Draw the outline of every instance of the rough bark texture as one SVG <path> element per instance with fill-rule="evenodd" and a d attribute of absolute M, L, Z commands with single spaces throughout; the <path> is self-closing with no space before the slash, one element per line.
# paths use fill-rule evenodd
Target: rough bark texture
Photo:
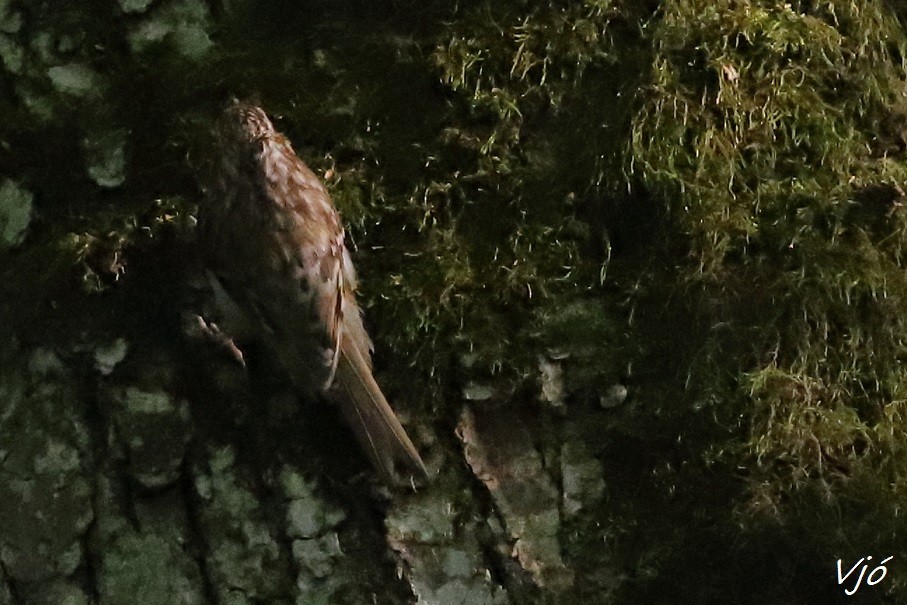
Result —
<path fill-rule="evenodd" d="M 495 603 L 765 603 L 904 602 L 907 486 L 907 280 L 905 8 L 896 2 L 849 0 L 781 3 L 767 0 L 366 2 L 96 0 L 74 3 L 0 1 L 0 605 L 103 603 Z M 228 350 L 203 337 L 195 317 L 211 297 L 196 247 L 196 217 L 214 124 L 231 95 L 262 104 L 328 190 L 347 227 L 347 246 L 362 278 L 358 297 L 376 345 L 375 375 L 425 459 L 432 481 L 416 490 L 382 490 L 335 407 L 304 397 L 266 351 L 247 351 L 245 369 Z M 885 577 L 847 597 L 863 565 L 890 557 Z M 835 574 L 858 565 L 842 586 Z"/>

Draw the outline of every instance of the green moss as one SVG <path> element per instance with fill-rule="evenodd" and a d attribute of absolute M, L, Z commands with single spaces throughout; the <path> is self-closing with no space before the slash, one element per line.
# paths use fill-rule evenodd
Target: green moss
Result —
<path fill-rule="evenodd" d="M 533 400 L 539 353 L 570 354 L 564 361 L 568 416 L 620 378 L 631 394 L 625 406 L 590 415 L 579 438 L 602 463 L 608 480 L 601 511 L 572 520 L 577 534 L 561 536 L 584 580 L 634 570 L 618 601 L 655 603 L 674 571 L 719 543 L 727 547 L 676 589 L 692 601 L 725 588 L 743 602 L 751 585 L 721 586 L 721 577 L 749 577 L 731 561 L 775 561 L 772 546 L 782 548 L 799 567 L 849 543 L 897 545 L 899 504 L 903 500 L 906 376 L 899 366 L 904 358 L 905 128 L 903 9 L 891 3 L 861 1 L 797 2 L 677 0 L 651 9 L 620 2 L 475 2 L 390 8 L 382 3 L 301 5 L 236 2 L 211 15 L 197 2 L 163 2 L 115 26 L 92 9 L 0 9 L 0 56 L 15 85 L 0 104 L 14 115 L 0 130 L 16 151 L 14 177 L 35 194 L 37 214 L 50 227 L 34 226 L 22 251 L 4 256 L 4 300 L 18 322 L 44 330 L 30 315 L 49 299 L 69 311 L 72 300 L 110 301 L 138 273 L 145 245 L 172 224 L 190 234 L 195 169 L 213 154 L 207 132 L 226 93 L 259 99 L 326 183 L 345 218 L 382 386 L 446 418 L 464 383 L 478 385 L 517 406 Z M 213 542 L 210 564 L 225 579 L 281 563 L 250 485 L 226 450 L 218 450 L 198 485 Z M 97 181 L 123 185 L 116 199 L 85 178 L 86 134 L 126 132 L 88 160 Z M 312 511 L 299 493 L 289 510 L 295 529 L 312 524 Z M 270 594 L 258 576 L 223 599 Z M 58 288 L 75 276 L 94 297 L 61 297 Z M 101 95 L 97 104 L 61 97 L 66 92 Z M 577 588 L 598 599 L 607 580 Z M 169 242 L 148 255 L 157 266 Z M 147 200 L 176 192 L 149 211 Z M 50 24 L 31 37 L 39 16 Z M 779 520 L 792 538 L 777 539 Z M 786 573 L 783 562 L 766 566 L 774 573 Z"/>
<path fill-rule="evenodd" d="M 421 65 L 443 84 L 445 98 L 421 95 L 426 114 L 439 129 L 410 144 L 362 124 L 331 151 L 329 187 L 361 251 L 353 255 L 361 276 L 362 299 L 376 338 L 379 357 L 386 351 L 408 352 L 406 361 L 423 375 L 450 376 L 460 353 L 472 352 L 478 372 L 504 372 L 513 377 L 529 375 L 536 362 L 534 353 L 513 344 L 533 338 L 522 328 L 547 301 L 596 287 L 600 267 L 588 263 L 582 252 L 593 234 L 579 217 L 575 196 L 558 183 L 559 160 L 548 140 L 553 133 L 539 130 L 537 124 L 568 104 L 588 71 L 613 60 L 608 30 L 620 13 L 608 3 L 565 4 L 555 2 L 533 9 L 500 8 L 484 2 L 457 12 L 453 27 L 420 40 L 433 51 Z M 406 169 L 413 179 L 405 183 L 384 164 Z M 411 386 L 414 380 L 403 371 L 389 379 Z M 379 106 L 377 121 L 389 110 Z M 586 187 L 595 176 L 585 173 Z M 338 87 L 346 85 L 342 71 Z M 349 87 L 348 95 L 362 96 Z"/>
<path fill-rule="evenodd" d="M 543 306 L 531 331 L 540 337 L 541 342 L 552 356 L 565 358 L 567 391 L 572 393 L 601 394 L 625 371 L 628 362 L 626 337 L 613 314 L 609 313 L 599 302 L 590 300 Z"/>
<path fill-rule="evenodd" d="M 689 1 L 670 4 L 655 40 L 659 54 L 654 64 L 654 82 L 633 134 L 634 172 L 675 200 L 671 206 L 679 226 L 689 235 L 695 256 L 706 272 L 716 272 L 729 255 L 780 260 L 804 246 L 833 244 L 828 229 L 845 229 L 854 194 L 866 185 L 902 181 L 905 168 L 881 157 L 874 127 L 898 102 L 898 72 L 904 41 L 893 20 L 873 3 L 830 3 L 813 11 L 755 2 L 718 4 Z"/>
<path fill-rule="evenodd" d="M 124 213 L 122 208 L 101 212 L 81 221 L 82 230 L 70 232 L 58 240 L 44 244 L 58 250 L 61 262 L 67 262 L 77 269 L 83 288 L 88 292 L 102 292 L 118 280 L 124 271 L 124 255 L 127 249 L 159 236 L 169 228 L 184 228 L 187 220 L 189 207 L 185 200 L 177 198 L 155 200 L 145 209 L 134 210 L 134 214 Z"/>
<path fill-rule="evenodd" d="M 881 472 L 879 491 L 897 499 L 902 486 L 898 440 L 905 431 L 900 412 L 907 377 L 902 369 L 907 301 L 902 267 L 907 217 L 901 210 L 902 184 L 907 176 L 896 132 L 903 120 L 903 65 L 907 42 L 894 16 L 875 2 L 830 2 L 823 5 L 684 1 L 669 4 L 654 36 L 653 87 L 646 92 L 633 129 L 631 174 L 666 203 L 675 239 L 689 252 L 690 261 L 678 267 L 685 292 L 706 304 L 700 317 L 716 328 L 689 372 L 703 380 L 694 386 L 697 391 L 715 393 L 750 422 L 741 446 L 724 450 L 743 456 L 751 473 L 752 507 L 778 515 L 791 492 L 817 490 L 830 497 L 863 499 L 852 487 L 855 478 Z M 742 353 L 732 359 L 719 353 L 729 347 Z M 706 375 L 734 377 L 723 383 Z M 740 334 L 753 335 L 744 348 Z M 813 514 L 794 508 L 791 514 Z"/>

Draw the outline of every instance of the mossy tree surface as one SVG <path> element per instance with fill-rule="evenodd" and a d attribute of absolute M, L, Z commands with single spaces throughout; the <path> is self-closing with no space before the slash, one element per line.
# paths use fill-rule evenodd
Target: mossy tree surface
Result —
<path fill-rule="evenodd" d="M 665 201 L 674 233 L 689 249 L 688 261 L 680 266 L 680 281 L 715 335 L 688 371 L 696 378 L 689 391 L 702 399 L 717 398 L 715 414 L 742 429 L 738 445 L 714 446 L 717 460 L 733 460 L 743 472 L 749 492 L 737 505 L 744 519 L 763 521 L 805 536 L 803 547 L 832 562 L 839 557 L 859 558 L 865 549 L 891 550 L 905 529 L 898 513 L 904 500 L 905 372 L 903 368 L 907 295 L 904 268 L 907 216 L 902 208 L 907 167 L 904 162 L 905 40 L 903 25 L 883 2 L 772 3 L 768 2 L 680 2 L 666 3 L 654 41 L 653 84 L 636 119 L 632 139 L 631 174 Z M 822 528 L 845 525 L 838 537 Z"/>
<path fill-rule="evenodd" d="M 228 95 L 257 98 L 326 182 L 345 220 L 370 329 L 375 336 L 379 377 L 392 396 L 447 440 L 460 408 L 462 382 L 478 378 L 495 386 L 494 404 L 518 408 L 558 439 L 564 434 L 596 453 L 605 470 L 606 494 L 600 506 L 566 523 L 561 540 L 567 564 L 578 572 L 573 596 L 590 601 L 770 602 L 793 595 L 805 600 L 841 594 L 833 583 L 834 559 L 904 552 L 900 504 L 904 496 L 907 398 L 904 255 L 907 109 L 903 9 L 868 0 L 782 3 L 764 1 L 578 2 L 349 3 L 302 6 L 292 2 L 122 2 L 119 19 L 106 18 L 102 3 L 64 9 L 0 3 L 0 111 L 13 118 L 0 125 L 0 156 L 17 182 L 35 194 L 35 223 L 20 250 L 1 251 L 5 326 L 36 325 L 18 340 L 76 351 L 84 333 L 114 334 L 178 349 L 180 298 L 159 284 L 179 284 L 191 267 L 191 218 L 210 153 L 210 127 Z M 566 358 L 567 421 L 552 422 L 534 396 L 540 354 Z M 617 380 L 631 387 L 629 404 L 605 413 L 592 405 Z M 136 567 L 126 558 L 106 563 L 100 593 L 130 588 L 118 570 Z M 111 534 L 126 554 L 155 537 Z M 220 444 L 214 420 L 191 439 Z M 876 594 L 902 588 L 906 578 L 893 572 Z M 46 22 L 48 37 L 34 36 L 23 23 Z M 148 552 L 166 567 L 173 553 L 161 547 Z M 379 585 L 387 570 L 377 569 L 362 594 Z"/>

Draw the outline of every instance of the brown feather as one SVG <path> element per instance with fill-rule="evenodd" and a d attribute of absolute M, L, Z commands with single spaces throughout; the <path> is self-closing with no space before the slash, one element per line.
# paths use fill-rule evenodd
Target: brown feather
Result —
<path fill-rule="evenodd" d="M 264 343 L 274 351 L 301 390 L 331 392 L 367 456 L 386 481 L 395 484 L 398 470 L 405 470 L 414 479 L 428 476 L 418 453 L 371 374 L 371 341 L 363 326 L 360 311 L 355 298 L 356 274 L 344 242 L 344 232 L 339 216 L 325 188 L 316 175 L 296 155 L 289 141 L 275 129 L 262 109 L 237 102 L 227 109 L 218 134 L 221 154 L 199 218 L 200 242 L 209 270 Z"/>

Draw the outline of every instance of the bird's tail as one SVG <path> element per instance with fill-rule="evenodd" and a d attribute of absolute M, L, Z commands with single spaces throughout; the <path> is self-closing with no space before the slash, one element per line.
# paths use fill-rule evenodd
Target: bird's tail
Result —
<path fill-rule="evenodd" d="M 428 476 L 426 468 L 418 452 L 391 408 L 374 378 L 369 364 L 357 346 L 344 336 L 342 340 L 340 353 L 332 390 L 345 418 L 352 428 L 360 445 L 376 469 L 390 486 L 404 481 L 422 482 Z"/>

